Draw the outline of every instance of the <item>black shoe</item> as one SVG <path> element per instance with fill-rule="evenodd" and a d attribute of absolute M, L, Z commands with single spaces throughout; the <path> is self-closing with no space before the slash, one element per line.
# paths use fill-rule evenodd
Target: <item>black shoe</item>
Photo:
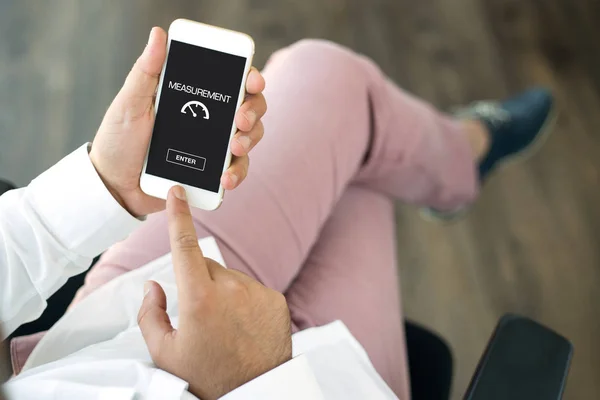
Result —
<path fill-rule="evenodd" d="M 478 102 L 465 109 L 457 111 L 456 116 L 461 119 L 478 119 L 487 126 L 490 136 L 490 145 L 487 155 L 483 158 L 478 167 L 480 184 L 484 182 L 497 167 L 522 156 L 532 155 L 541 146 L 551 130 L 551 123 L 554 115 L 553 110 L 554 100 L 551 92 L 543 88 L 534 88 L 524 92 L 501 103 L 490 101 Z M 424 216 L 447 221 L 452 221 L 468 212 L 469 204 L 456 210 L 450 211 L 440 211 L 432 209 L 422 209 Z"/>

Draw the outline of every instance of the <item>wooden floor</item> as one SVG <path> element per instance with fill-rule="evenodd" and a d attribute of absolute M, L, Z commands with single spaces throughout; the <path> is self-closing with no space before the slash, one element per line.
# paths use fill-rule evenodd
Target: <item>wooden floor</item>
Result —
<path fill-rule="evenodd" d="M 145 43 L 151 25 L 167 26 L 175 17 L 186 17 L 249 32 L 257 41 L 257 66 L 261 66 L 271 51 L 304 37 L 323 37 L 343 43 L 374 58 L 388 74 L 408 90 L 443 108 L 483 98 L 499 98 L 536 83 L 551 87 L 557 95 L 560 113 L 555 131 L 541 152 L 525 163 L 506 168 L 486 186 L 480 200 L 465 221 L 448 227 L 422 221 L 412 207 L 398 206 L 398 244 L 404 307 L 408 316 L 442 333 L 454 348 L 457 368 L 453 398 L 460 398 L 498 318 L 505 312 L 519 312 L 548 325 L 573 340 L 576 352 L 566 392 L 566 399 L 600 399 L 600 138 L 600 2 L 593 0 L 235 0 L 224 1 L 144 0 L 117 1 L 39 0 L 4 0 L 0 2 L 0 174 L 22 185 L 83 142 L 91 140 L 104 112 Z"/>

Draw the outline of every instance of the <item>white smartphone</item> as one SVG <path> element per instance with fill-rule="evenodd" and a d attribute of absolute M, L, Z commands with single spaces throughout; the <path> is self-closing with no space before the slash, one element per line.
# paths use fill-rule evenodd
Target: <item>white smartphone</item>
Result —
<path fill-rule="evenodd" d="M 237 129 L 234 122 L 234 116 L 244 100 L 246 80 L 251 66 L 254 52 L 254 42 L 249 35 L 179 18 L 171 24 L 168 34 L 167 56 L 161 75 L 155 103 L 156 119 L 140 182 L 142 190 L 149 195 L 165 199 L 170 188 L 178 183 L 185 188 L 189 203 L 193 206 L 207 210 L 213 210 L 219 207 L 223 198 L 223 189 L 220 183 L 220 178 L 231 162 L 230 142 Z"/>

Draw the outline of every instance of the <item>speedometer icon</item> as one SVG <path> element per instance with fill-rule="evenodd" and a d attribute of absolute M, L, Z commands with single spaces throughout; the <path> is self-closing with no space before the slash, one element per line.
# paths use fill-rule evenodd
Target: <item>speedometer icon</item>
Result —
<path fill-rule="evenodd" d="M 189 110 L 195 119 L 198 116 L 197 111 L 198 113 L 200 108 L 204 114 L 204 119 L 208 120 L 210 116 L 208 108 L 201 102 L 197 101 L 189 101 L 182 107 L 181 112 L 183 114 L 187 114 L 186 110 Z"/>

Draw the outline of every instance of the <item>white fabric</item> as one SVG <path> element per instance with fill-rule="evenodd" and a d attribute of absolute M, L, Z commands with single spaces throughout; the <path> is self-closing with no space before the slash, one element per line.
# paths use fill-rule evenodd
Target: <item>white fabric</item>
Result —
<path fill-rule="evenodd" d="M 112 197 L 103 184 L 90 161 L 85 146 L 77 150 L 32 182 L 27 188 L 10 192 L 0 197 L 0 316 L 3 331 L 6 336 L 23 323 L 37 318 L 45 307 L 45 300 L 70 277 L 86 269 L 94 256 L 128 235 L 142 222 L 129 215 Z M 175 283 L 170 253 L 141 268 L 123 275 L 101 287 L 70 310 L 47 334 L 34 350 L 20 375 L 8 382 L 4 388 L 9 399 L 128 399 L 195 399 L 187 390 L 187 383 L 153 365 L 136 321 L 143 294 L 143 283 L 150 278 L 159 282 L 167 294 L 168 312 L 174 325 L 178 323 L 178 308 Z M 307 330 L 293 335 L 293 359 L 224 396 L 225 400 L 260 399 L 395 399 L 394 394 L 377 374 L 364 350 L 340 321 L 321 327 Z M 214 239 L 206 238 L 198 241 L 206 255 L 222 263 L 222 257 Z"/>

